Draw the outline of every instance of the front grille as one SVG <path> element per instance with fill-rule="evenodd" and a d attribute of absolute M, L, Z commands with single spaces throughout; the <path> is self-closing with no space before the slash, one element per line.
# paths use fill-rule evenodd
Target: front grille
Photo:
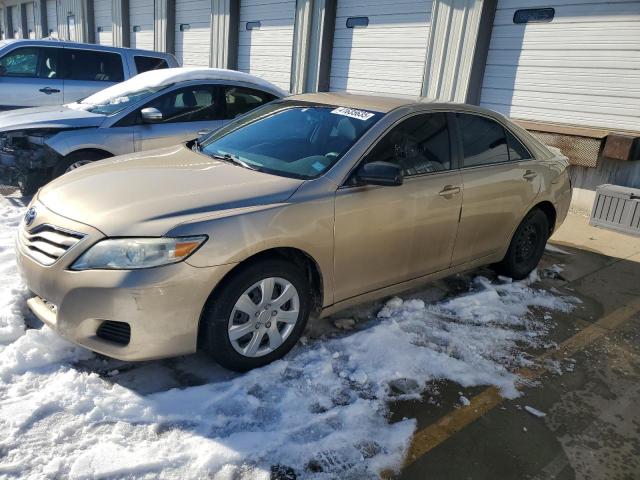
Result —
<path fill-rule="evenodd" d="M 19 240 L 24 252 L 40 264 L 47 266 L 55 262 L 80 241 L 84 238 L 84 234 L 63 229 L 50 225 L 44 224 L 36 227 L 30 231 L 20 229 L 19 236 Z"/>
<path fill-rule="evenodd" d="M 100 325 L 96 333 L 98 337 L 108 341 L 122 345 L 128 345 L 130 341 L 131 330 L 129 324 L 125 322 L 111 321 L 103 321 Z"/>

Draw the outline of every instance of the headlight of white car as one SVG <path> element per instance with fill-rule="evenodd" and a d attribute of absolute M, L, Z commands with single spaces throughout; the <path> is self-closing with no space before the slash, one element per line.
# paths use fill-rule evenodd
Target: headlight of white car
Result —
<path fill-rule="evenodd" d="M 199 236 L 168 238 L 164 237 L 158 238 L 126 238 L 102 240 L 91 247 L 83 254 L 76 261 L 72 266 L 72 270 L 108 269 L 140 269 L 154 267 L 176 263 L 184 260 L 197 250 L 206 240 L 207 236 Z"/>

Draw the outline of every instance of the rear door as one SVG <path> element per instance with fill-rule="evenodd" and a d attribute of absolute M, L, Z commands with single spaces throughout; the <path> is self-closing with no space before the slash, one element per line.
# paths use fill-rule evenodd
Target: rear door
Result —
<path fill-rule="evenodd" d="M 60 63 L 59 59 L 62 49 L 53 47 L 20 47 L 13 50 L 0 57 L 0 108 L 27 107 L 58 105 L 63 103 L 63 82 L 60 77 Z"/>
<path fill-rule="evenodd" d="M 455 164 L 447 113 L 436 112 L 416 114 L 402 121 L 385 134 L 362 162 L 382 161 L 396 163 L 402 167 L 405 176 L 403 185 L 393 187 L 361 186 L 352 181 L 337 190 L 335 204 L 335 300 L 339 301 L 438 271 L 449 267 L 457 230 L 462 198 L 462 184 L 461 175 Z"/>
<path fill-rule="evenodd" d="M 136 151 L 140 151 L 174 145 L 197 138 L 200 131 L 218 129 L 222 124 L 222 106 L 220 89 L 217 85 L 207 84 L 200 84 L 174 89 L 147 103 L 136 112 L 134 132 L 134 147 Z M 155 123 L 144 123 L 140 113 L 143 108 L 156 108 L 164 115 L 162 121 Z"/>
<path fill-rule="evenodd" d="M 72 48 L 64 48 L 64 102 L 68 103 L 76 101 L 124 80 L 123 60 L 121 55 L 116 53 Z"/>
<path fill-rule="evenodd" d="M 453 265 L 459 265 L 494 254 L 507 246 L 510 241 L 511 234 L 534 202 L 540 190 L 542 174 L 538 163 L 521 143 L 507 130 L 501 124 L 490 118 L 474 114 L 459 113 L 455 115 L 457 123 L 462 155 L 462 177 L 464 185 L 464 198 L 459 229 L 454 252 Z"/>

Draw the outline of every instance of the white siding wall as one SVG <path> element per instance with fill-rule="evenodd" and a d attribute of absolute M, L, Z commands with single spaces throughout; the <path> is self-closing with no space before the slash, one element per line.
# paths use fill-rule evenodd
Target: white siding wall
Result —
<path fill-rule="evenodd" d="M 289 91 L 291 80 L 291 70 L 296 4 L 295 0 L 241 0 L 240 9 L 238 55 L 238 70 L 259 76 Z M 246 30 L 246 22 L 260 21 L 260 29 Z"/>
<path fill-rule="evenodd" d="M 130 0 L 129 6 L 130 16 L 130 44 L 131 48 L 135 48 L 149 50 L 153 50 L 154 46 L 154 0 Z M 139 27 L 141 31 L 135 32 L 133 31 L 134 27 Z"/>
<path fill-rule="evenodd" d="M 176 21 L 175 44 L 176 56 L 181 66 L 210 66 L 211 45 L 211 0 L 176 0 Z M 189 25 L 188 29 L 184 31 L 180 31 L 181 24 Z"/>
<path fill-rule="evenodd" d="M 96 29 L 95 38 L 96 43 L 102 45 L 113 45 L 112 14 L 112 0 L 94 0 L 94 28 Z"/>
<path fill-rule="evenodd" d="M 47 26 L 47 31 L 42 33 L 44 37 L 50 36 L 57 37 L 58 26 L 57 23 L 57 4 L 56 0 L 46 0 Z M 100 0 L 96 0 L 96 4 L 99 3 Z M 53 33 L 49 33 L 52 29 Z"/>
<path fill-rule="evenodd" d="M 429 35 L 431 12 L 431 1 L 423 0 L 400 0 L 396 3 L 385 0 L 338 0 L 330 79 L 330 90 L 414 97 L 420 95 L 422 87 Z M 369 20 L 368 26 L 363 28 L 346 28 L 347 17 L 367 16 Z"/>
<path fill-rule="evenodd" d="M 36 39 L 35 18 L 34 4 L 35 3 L 31 2 L 26 4 L 26 17 L 28 37 L 31 39 Z"/>
<path fill-rule="evenodd" d="M 613 3 L 600 0 L 556 0 L 542 5 L 536 0 L 499 0 L 492 35 L 482 91 L 481 101 L 483 105 L 515 118 L 607 128 L 640 130 L 639 114 L 640 110 L 640 1 L 619 0 Z M 513 23 L 514 12 L 519 8 L 536 7 L 555 7 L 555 17 L 551 23 L 534 23 L 519 25 Z"/>

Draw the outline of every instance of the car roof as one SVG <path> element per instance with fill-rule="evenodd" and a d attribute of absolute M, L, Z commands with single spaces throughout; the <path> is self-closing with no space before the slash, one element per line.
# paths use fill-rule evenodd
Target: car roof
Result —
<path fill-rule="evenodd" d="M 67 41 L 50 38 L 48 39 L 8 39 L 0 41 L 0 48 L 11 45 L 20 44 L 26 46 L 57 46 L 73 48 L 88 49 L 96 51 L 104 51 L 134 54 L 162 58 L 173 57 L 173 55 L 167 53 L 148 50 L 134 49 L 123 47 L 117 47 L 77 42 Z"/>
<path fill-rule="evenodd" d="M 115 96 L 125 96 L 131 93 L 145 89 L 181 84 L 185 82 L 196 81 L 223 81 L 236 82 L 269 92 L 281 98 L 289 94 L 273 84 L 259 77 L 242 72 L 224 69 L 197 67 L 178 67 L 176 68 L 168 68 L 144 72 L 125 81 L 114 85 L 95 93 L 85 100 L 99 103 Z"/>
<path fill-rule="evenodd" d="M 300 101 L 347 107 L 352 108 L 363 109 L 382 113 L 386 113 L 396 108 L 417 103 L 417 99 L 400 98 L 369 95 L 360 95 L 338 92 L 322 92 L 318 93 L 311 93 L 295 95 L 287 98 L 289 100 Z"/>

